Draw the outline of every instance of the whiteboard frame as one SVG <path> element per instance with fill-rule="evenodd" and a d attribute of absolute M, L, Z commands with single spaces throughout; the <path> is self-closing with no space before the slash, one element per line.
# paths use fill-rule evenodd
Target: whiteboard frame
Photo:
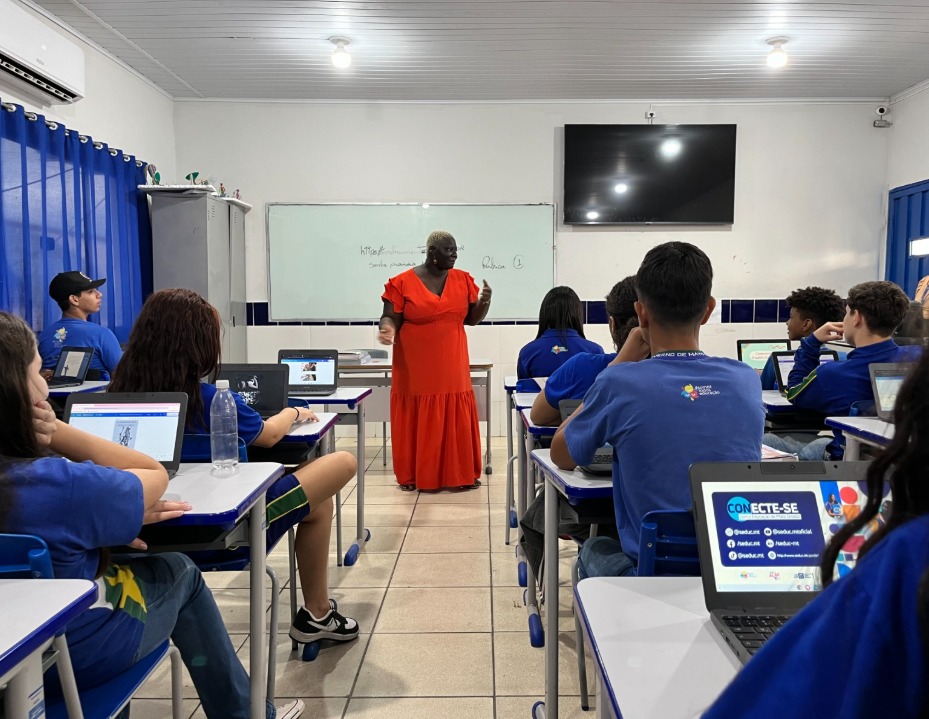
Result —
<path fill-rule="evenodd" d="M 556 287 L 557 265 L 557 207 L 555 203 L 472 203 L 422 202 L 267 202 L 265 206 L 265 228 L 268 308 L 268 323 L 282 323 L 287 324 L 305 322 L 309 323 L 350 322 L 367 325 L 375 325 L 378 321 L 354 317 L 335 317 L 324 319 L 302 318 L 274 319 L 271 301 L 271 283 L 270 218 L 271 208 L 277 206 L 294 206 L 317 207 L 341 206 L 388 207 L 421 207 L 425 204 L 431 207 L 550 207 L 552 214 L 552 288 Z M 537 316 L 530 317 L 505 318 L 498 321 L 505 324 L 523 321 L 537 321 Z M 493 319 L 479 324 L 494 324 Z"/>

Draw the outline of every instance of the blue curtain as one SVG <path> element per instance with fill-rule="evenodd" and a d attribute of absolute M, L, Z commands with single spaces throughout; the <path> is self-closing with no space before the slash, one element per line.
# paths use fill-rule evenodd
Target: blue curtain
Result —
<path fill-rule="evenodd" d="M 50 281 L 60 271 L 79 270 L 94 278 L 106 277 L 101 312 L 90 319 L 112 329 L 121 342 L 125 342 L 144 298 L 151 292 L 151 232 L 146 198 L 136 187 L 145 183 L 144 165 L 139 167 L 134 157 L 125 158 L 122 151 L 111 152 L 107 146 L 61 126 L 47 125 L 43 116 L 25 112 L 21 106 L 4 105 L 0 111 L 0 300 L 0 309 L 23 318 L 37 331 L 60 317 L 60 310 L 46 292 Z"/>

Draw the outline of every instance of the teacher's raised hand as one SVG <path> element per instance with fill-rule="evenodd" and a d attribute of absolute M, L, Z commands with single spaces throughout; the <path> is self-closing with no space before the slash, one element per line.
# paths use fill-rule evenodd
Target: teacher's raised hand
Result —
<path fill-rule="evenodd" d="M 491 300 L 492 290 L 486 280 L 483 280 L 483 288 L 479 291 L 478 300 L 478 304 L 489 304 Z"/>

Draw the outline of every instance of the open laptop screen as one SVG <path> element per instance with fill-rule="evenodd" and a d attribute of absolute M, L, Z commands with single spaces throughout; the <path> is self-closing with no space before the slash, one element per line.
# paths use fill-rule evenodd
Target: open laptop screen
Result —
<path fill-rule="evenodd" d="M 78 379 L 83 380 L 87 373 L 94 352 L 93 348 L 67 347 L 63 347 L 54 373 L 55 378 L 66 379 Z"/>
<path fill-rule="evenodd" d="M 291 388 L 333 387 L 336 383 L 337 358 L 331 356 L 315 354 L 310 350 L 303 356 L 281 356 L 279 361 L 288 368 L 288 383 Z"/>
<path fill-rule="evenodd" d="M 791 348 L 789 340 L 737 340 L 738 359 L 759 371 L 763 370 L 769 356 L 776 351 L 789 351 Z"/>
<path fill-rule="evenodd" d="M 70 425 L 100 437 L 137 450 L 163 463 L 171 463 L 176 460 L 179 431 L 179 426 L 183 423 L 186 412 L 186 403 L 175 401 L 108 402 L 104 394 L 94 401 L 70 403 L 66 420 Z"/>
<path fill-rule="evenodd" d="M 897 396 L 906 376 L 893 376 L 879 375 L 875 377 L 875 387 L 876 389 L 875 398 L 878 404 L 879 411 L 883 412 L 892 413 L 894 408 Z"/>
<path fill-rule="evenodd" d="M 858 481 L 837 481 L 833 479 L 784 480 L 771 479 L 741 483 L 705 481 L 700 486 L 714 584 L 717 592 L 815 592 L 821 589 L 819 563 L 823 551 L 832 536 L 843 524 L 859 514 L 866 501 L 866 495 Z M 842 576 L 853 569 L 860 545 L 885 522 L 880 513 L 845 545 L 836 564 L 837 575 Z M 890 495 L 888 490 L 882 506 L 882 513 L 889 509 Z"/>
<path fill-rule="evenodd" d="M 790 374 L 794 367 L 795 363 L 795 352 L 777 352 L 774 354 L 776 365 L 776 378 L 779 386 L 783 392 L 788 385 Z M 819 364 L 821 365 L 838 360 L 838 353 L 833 350 L 822 350 L 819 356 Z"/>

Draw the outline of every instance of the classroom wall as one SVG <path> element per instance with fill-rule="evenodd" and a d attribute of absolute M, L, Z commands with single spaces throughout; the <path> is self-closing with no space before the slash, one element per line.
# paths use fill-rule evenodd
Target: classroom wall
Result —
<path fill-rule="evenodd" d="M 181 174 L 195 170 L 222 180 L 256 208 L 247 216 L 248 298 L 262 319 L 248 329 L 249 361 L 269 360 L 281 345 L 374 347 L 374 326 L 277 326 L 266 323 L 267 278 L 264 207 L 266 202 L 561 202 L 562 129 L 565 123 L 641 123 L 648 105 L 640 103 L 522 103 L 504 104 L 274 103 L 178 101 L 175 106 L 178 169 Z M 557 282 L 572 285 L 585 300 L 602 299 L 614 282 L 633 272 L 649 247 L 674 238 L 693 242 L 706 249 L 716 268 L 715 296 L 734 300 L 731 321 L 704 329 L 704 344 L 712 353 L 734 355 L 735 338 L 784 334 L 776 313 L 755 324 L 756 299 L 780 299 L 796 287 L 816 283 L 843 291 L 856 282 L 877 276 L 882 245 L 888 133 L 872 128 L 873 103 L 708 103 L 654 103 L 658 123 L 737 123 L 738 132 L 735 222 L 732 227 L 674 229 L 652 228 L 557 228 Z M 534 327 L 489 325 L 469 329 L 472 356 L 493 358 L 500 376 L 514 373 L 517 350 L 534 335 Z M 588 333 L 606 347 L 610 344 L 606 325 L 592 325 Z M 503 394 L 495 393 L 495 422 L 502 427 Z M 314 267 L 307 267 L 306 291 L 312 293 Z M 378 298 L 372 297 L 371 318 L 380 315 Z"/>
<path fill-rule="evenodd" d="M 101 142 L 135 156 L 140 160 L 156 164 L 164 179 L 175 180 L 175 152 L 174 103 L 171 98 L 97 48 L 65 30 L 28 6 L 20 5 L 23 9 L 79 46 L 85 53 L 86 98 L 72 104 L 44 105 L 19 91 L 0 85 L 0 97 L 5 102 L 13 102 Z"/>
<path fill-rule="evenodd" d="M 894 125 L 889 130 L 889 139 L 887 173 L 887 190 L 905 185 L 929 179 L 929 112 L 929 80 L 921 91 L 891 105 L 892 110 L 889 116 Z"/>

